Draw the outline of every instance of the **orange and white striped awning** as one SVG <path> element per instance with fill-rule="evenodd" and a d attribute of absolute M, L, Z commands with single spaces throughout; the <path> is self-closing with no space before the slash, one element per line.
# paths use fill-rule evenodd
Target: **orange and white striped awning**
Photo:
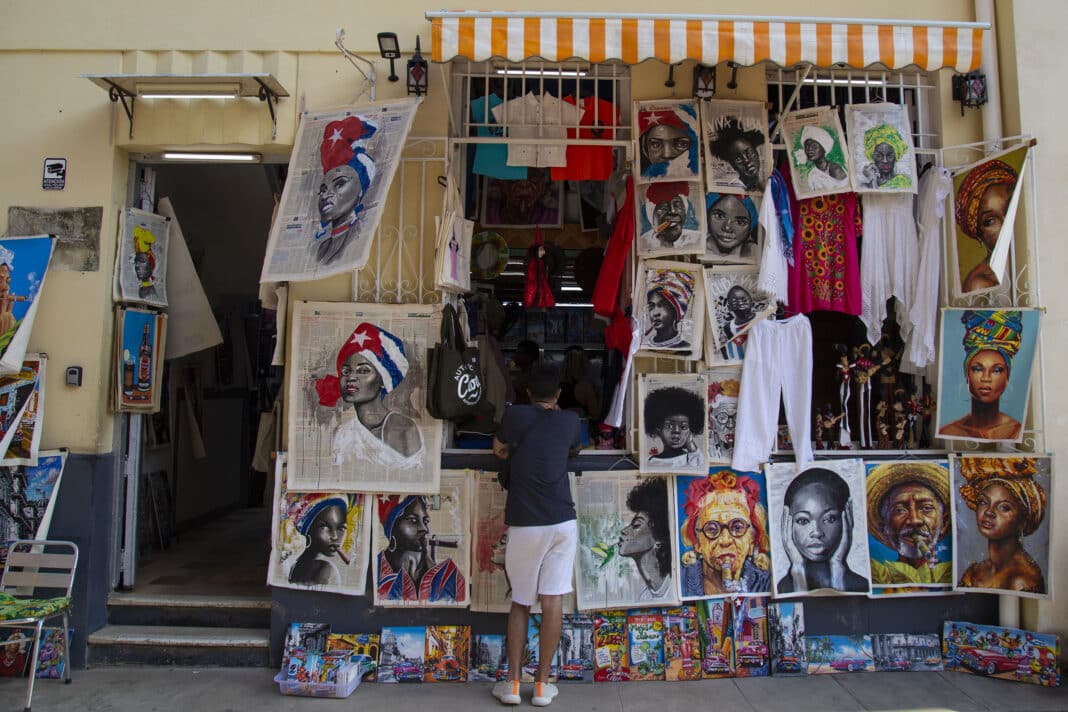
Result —
<path fill-rule="evenodd" d="M 432 60 L 441 62 L 460 57 L 479 62 L 495 58 L 516 62 L 537 58 L 553 62 L 577 59 L 592 62 L 617 60 L 634 65 L 652 57 L 669 64 L 691 59 L 708 65 L 732 60 L 746 66 L 767 61 L 786 67 L 806 62 L 819 67 L 847 65 L 859 69 L 878 64 L 894 70 L 912 65 L 928 71 L 948 67 L 964 73 L 980 67 L 982 32 L 990 26 L 986 23 L 791 17 L 647 15 L 511 12 L 442 11 L 425 13 L 432 24 Z"/>

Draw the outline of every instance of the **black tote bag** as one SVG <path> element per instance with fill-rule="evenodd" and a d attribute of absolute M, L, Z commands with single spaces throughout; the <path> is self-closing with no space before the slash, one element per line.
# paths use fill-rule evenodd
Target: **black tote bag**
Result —
<path fill-rule="evenodd" d="M 442 314 L 440 343 L 430 350 L 428 362 L 427 408 L 432 417 L 445 420 L 459 420 L 473 415 L 482 401 L 484 390 L 481 381 L 481 370 L 478 348 L 466 345 L 457 311 L 450 305 L 445 305 Z"/>

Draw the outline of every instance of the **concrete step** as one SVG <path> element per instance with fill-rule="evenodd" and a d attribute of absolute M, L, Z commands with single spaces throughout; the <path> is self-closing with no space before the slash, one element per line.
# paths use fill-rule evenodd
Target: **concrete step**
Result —
<path fill-rule="evenodd" d="M 248 628 L 270 628 L 270 596 L 257 597 L 222 595 L 168 595 L 114 592 L 108 596 L 109 623 L 117 625 L 150 625 Z"/>
<path fill-rule="evenodd" d="M 136 625 L 109 625 L 88 636 L 88 665 L 107 664 L 140 664 L 145 665 L 263 667 L 269 666 L 269 629 L 229 627 Z"/>

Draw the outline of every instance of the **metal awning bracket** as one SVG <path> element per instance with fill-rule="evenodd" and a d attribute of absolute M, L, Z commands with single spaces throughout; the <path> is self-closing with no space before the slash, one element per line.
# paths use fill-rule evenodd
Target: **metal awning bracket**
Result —
<path fill-rule="evenodd" d="M 132 141 L 133 133 L 133 120 L 136 95 L 129 92 L 111 81 L 104 79 L 108 86 L 108 95 L 111 102 L 121 102 L 124 110 L 128 118 L 129 126 L 129 137 Z"/>
<path fill-rule="evenodd" d="M 259 91 L 258 96 L 260 100 L 266 102 L 269 112 L 272 124 L 272 140 L 276 140 L 277 126 L 277 117 L 275 109 L 275 105 L 278 99 L 278 95 L 262 80 L 258 77 L 254 78 L 259 85 Z"/>

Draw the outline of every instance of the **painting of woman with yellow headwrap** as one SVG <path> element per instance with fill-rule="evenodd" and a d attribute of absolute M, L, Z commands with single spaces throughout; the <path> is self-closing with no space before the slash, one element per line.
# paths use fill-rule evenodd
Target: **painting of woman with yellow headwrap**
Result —
<path fill-rule="evenodd" d="M 953 242 L 956 252 L 959 293 L 964 295 L 992 290 L 999 286 L 1003 277 L 1008 248 L 1008 244 L 1001 244 L 1004 238 L 1010 243 L 1020 182 L 1028 147 L 1024 146 L 987 159 L 954 175 L 954 217 L 956 225 L 956 238 Z"/>
<path fill-rule="evenodd" d="M 965 456 L 953 458 L 954 519 L 956 523 L 954 569 L 957 590 L 978 590 L 990 592 L 1007 592 L 1030 597 L 1048 597 L 1046 578 L 1049 567 L 1049 529 L 1047 512 L 1051 477 L 1051 461 L 1050 457 L 1014 456 Z"/>
<path fill-rule="evenodd" d="M 166 264 L 169 239 L 169 218 L 133 208 L 123 210 L 119 251 L 114 282 L 114 300 L 163 307 L 167 306 L 166 283 Z"/>
<path fill-rule="evenodd" d="M 893 192 L 916 193 L 916 173 L 915 152 L 906 108 L 901 105 L 881 102 L 873 104 L 850 105 L 846 107 L 847 136 L 850 148 L 851 173 L 856 192 Z"/>
<path fill-rule="evenodd" d="M 1000 310 L 945 309 L 942 313 L 942 340 L 940 350 L 940 397 L 938 402 L 937 437 L 985 442 L 1019 442 L 1022 438 L 1028 398 L 1031 373 L 1039 327 L 1039 311 L 1031 309 Z"/>

